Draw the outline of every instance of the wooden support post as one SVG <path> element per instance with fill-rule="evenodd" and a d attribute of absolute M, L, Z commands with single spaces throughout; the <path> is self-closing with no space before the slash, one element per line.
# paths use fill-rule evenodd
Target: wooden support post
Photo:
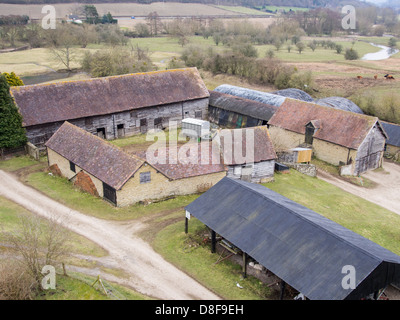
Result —
<path fill-rule="evenodd" d="M 214 253 L 216 252 L 216 232 L 213 230 L 211 230 L 211 252 Z"/>
<path fill-rule="evenodd" d="M 280 300 L 283 300 L 285 291 L 286 283 L 285 281 L 281 280 L 281 286 L 280 284 L 281 291 L 280 296 Z"/>
<path fill-rule="evenodd" d="M 188 231 L 188 220 L 189 220 L 186 216 L 185 221 L 185 232 L 187 235 Z"/>
<path fill-rule="evenodd" d="M 243 261 L 243 268 L 242 266 L 243 277 L 246 278 L 247 276 L 247 255 L 244 251 L 242 255 Z"/>

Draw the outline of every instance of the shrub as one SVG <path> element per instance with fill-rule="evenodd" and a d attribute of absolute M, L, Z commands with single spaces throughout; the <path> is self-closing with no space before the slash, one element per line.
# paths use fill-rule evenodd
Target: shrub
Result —
<path fill-rule="evenodd" d="M 359 55 L 357 51 L 352 48 L 348 49 L 346 49 L 345 55 L 345 59 L 348 60 L 355 60 L 359 59 Z"/>

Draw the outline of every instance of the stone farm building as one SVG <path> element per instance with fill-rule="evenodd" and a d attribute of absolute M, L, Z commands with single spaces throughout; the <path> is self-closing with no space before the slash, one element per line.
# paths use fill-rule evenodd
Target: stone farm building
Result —
<path fill-rule="evenodd" d="M 181 69 L 132 74 L 93 79 L 13 87 L 11 92 L 23 118 L 23 125 L 26 129 L 28 141 L 41 148 L 45 143 L 63 123 L 67 121 L 103 138 L 112 139 L 145 132 L 150 128 L 167 128 L 170 120 L 179 122 L 184 118 L 188 117 L 202 119 L 207 119 L 209 93 L 196 67 Z"/>
<path fill-rule="evenodd" d="M 105 199 L 117 206 L 122 207 L 142 201 L 167 198 L 173 196 L 191 194 L 205 191 L 227 175 L 224 165 L 220 162 L 216 164 L 207 163 L 199 165 L 185 164 L 180 163 L 174 164 L 169 163 L 159 164 L 128 153 L 108 142 L 66 121 L 46 143 L 48 158 L 48 163 L 51 171 L 67 178 L 85 191 Z M 213 149 L 208 143 L 208 152 L 212 155 Z M 215 157 L 219 157 L 218 149 Z M 201 144 L 196 144 L 200 150 Z"/>
<path fill-rule="evenodd" d="M 306 144 L 311 145 L 315 156 L 324 161 L 334 165 L 349 165 L 349 175 L 358 175 L 368 170 L 380 167 L 382 163 L 382 158 L 387 137 L 378 118 L 345 111 L 292 99 L 287 99 L 279 108 L 269 121 L 269 130 L 276 150 L 286 150 Z"/>
<path fill-rule="evenodd" d="M 269 134 L 267 126 L 259 126 L 259 127 L 236 129 L 226 129 L 220 130 L 214 140 L 219 144 L 224 163 L 227 167 L 227 176 L 234 179 L 239 179 L 255 183 L 264 183 L 273 180 L 275 167 L 275 160 L 277 157 L 272 141 Z"/>

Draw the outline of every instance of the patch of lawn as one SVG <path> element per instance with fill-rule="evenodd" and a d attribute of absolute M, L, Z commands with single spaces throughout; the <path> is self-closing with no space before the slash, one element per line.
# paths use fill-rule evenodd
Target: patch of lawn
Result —
<path fill-rule="evenodd" d="M 240 6 L 231 6 L 217 5 L 216 7 L 226 10 L 238 13 L 252 15 L 271 15 L 271 13 L 269 13 L 246 7 Z"/>
<path fill-rule="evenodd" d="M 159 232 L 153 242 L 154 248 L 168 260 L 172 263 L 180 268 L 204 285 L 222 297 L 229 300 L 254 300 L 265 299 L 271 294 L 271 290 L 257 279 L 251 276 L 243 279 L 240 266 L 228 260 L 215 264 L 219 257 L 218 253 L 212 254 L 210 250 L 210 245 L 198 245 L 198 241 L 193 241 L 193 236 L 200 233 L 206 232 L 205 226 L 197 219 L 191 218 L 189 224 L 189 234 L 184 234 L 184 211 L 182 211 L 182 221 L 171 225 Z M 244 288 L 240 289 L 237 284 Z"/>
<path fill-rule="evenodd" d="M 0 231 L 10 232 L 15 230 L 19 227 L 20 221 L 20 217 L 24 216 L 28 216 L 32 215 L 29 211 L 15 203 L 1 196 L 0 197 Z M 108 253 L 102 248 L 91 241 L 80 235 L 71 232 L 71 236 L 69 240 L 69 246 L 71 254 L 80 254 L 93 256 L 97 257 L 106 256 Z M 79 264 L 79 260 L 77 259 L 71 258 L 75 263 Z M 44 217 L 40 219 L 44 222 Z"/>
<path fill-rule="evenodd" d="M 108 290 L 112 290 L 114 295 L 110 294 L 107 296 L 101 286 L 97 283 L 93 286 L 92 286 L 96 279 L 95 278 L 80 274 L 75 274 L 72 276 L 66 276 L 58 274 L 56 276 L 56 289 L 52 289 L 46 290 L 37 296 L 37 300 L 146 300 L 148 298 L 132 290 L 116 284 L 111 284 L 103 280 L 103 283 Z"/>
<path fill-rule="evenodd" d="M 142 216 L 165 211 L 185 206 L 195 199 L 198 195 L 179 196 L 173 199 L 152 203 L 147 205 L 137 204 L 120 208 L 113 205 L 102 199 L 81 191 L 65 178 L 53 176 L 51 176 L 44 172 L 36 172 L 29 175 L 26 180 L 28 184 L 44 193 L 48 196 L 73 209 L 85 214 L 91 215 L 99 218 L 111 220 L 128 220 L 138 218 Z"/>
<path fill-rule="evenodd" d="M 0 169 L 6 171 L 11 172 L 20 169 L 38 164 L 39 163 L 27 155 L 22 155 L 24 156 L 18 156 L 5 160 L 0 160 Z"/>

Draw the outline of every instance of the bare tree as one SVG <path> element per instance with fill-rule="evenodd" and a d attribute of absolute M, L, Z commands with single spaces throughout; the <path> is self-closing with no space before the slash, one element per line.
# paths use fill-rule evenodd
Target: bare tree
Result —
<path fill-rule="evenodd" d="M 0 234 L 0 240 L 7 245 L 14 254 L 15 260 L 25 272 L 31 276 L 35 285 L 35 290 L 41 290 L 41 281 L 43 277 L 42 270 L 45 265 L 52 265 L 54 267 L 60 263 L 62 258 L 68 256 L 69 252 L 69 247 L 68 242 L 70 237 L 70 233 L 63 225 L 61 221 L 54 218 L 48 219 L 41 219 L 34 215 L 30 216 L 21 216 L 19 222 L 19 228 L 11 232 L 6 232 L 2 231 Z"/>
<path fill-rule="evenodd" d="M 69 72 L 71 69 L 71 63 L 75 60 L 76 56 L 75 47 L 79 44 L 79 40 L 77 36 L 80 33 L 74 28 L 79 28 L 79 26 L 74 26 L 70 25 L 66 26 L 60 25 L 54 30 L 48 30 L 49 32 L 47 35 L 48 42 L 48 46 L 51 53 L 55 60 L 62 64 Z"/>

